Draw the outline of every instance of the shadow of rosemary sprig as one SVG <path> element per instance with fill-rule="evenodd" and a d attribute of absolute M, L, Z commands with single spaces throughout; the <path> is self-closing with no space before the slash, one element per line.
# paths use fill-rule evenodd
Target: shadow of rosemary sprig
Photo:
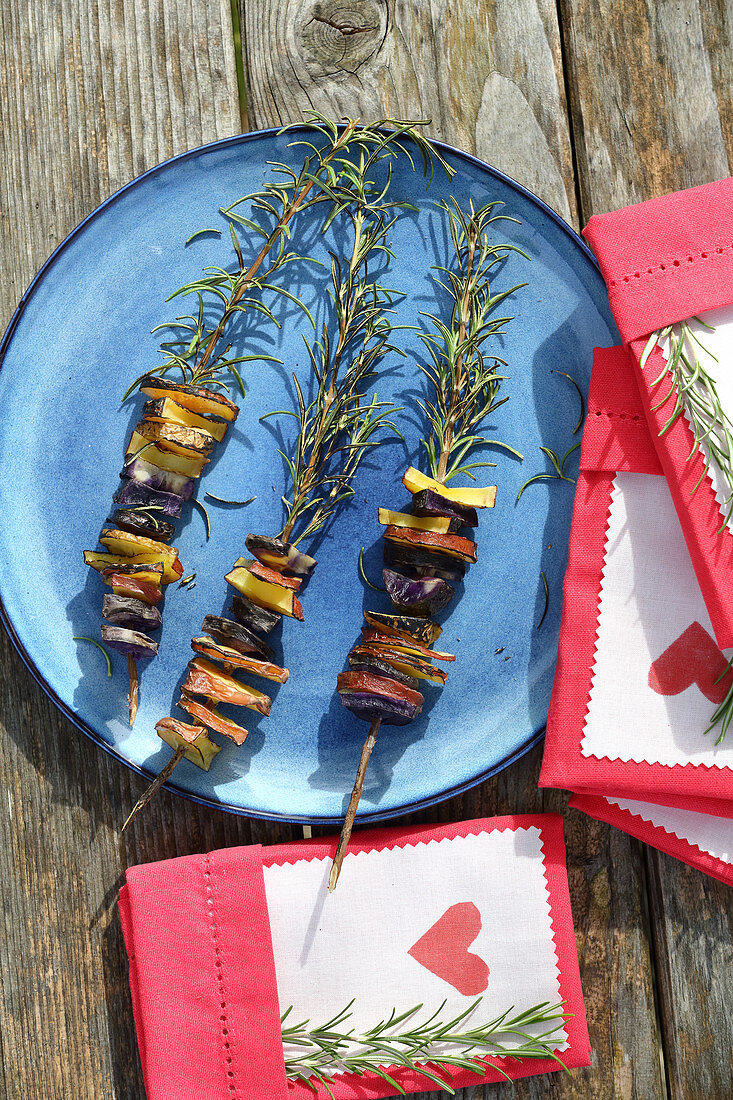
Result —
<path fill-rule="evenodd" d="M 170 329 L 173 338 L 161 344 L 164 364 L 138 377 L 126 391 L 123 402 L 147 375 L 178 370 L 185 384 L 228 387 L 219 376 L 224 370 L 232 374 L 244 394 L 238 365 L 254 360 L 280 361 L 266 354 L 230 355 L 232 344 L 226 340 L 232 320 L 251 310 L 259 313 L 279 328 L 279 323 L 264 297 L 266 293 L 285 299 L 304 311 L 315 328 L 313 319 L 304 303 L 274 279 L 277 274 L 295 260 L 311 260 L 291 248 L 293 219 L 322 202 L 333 204 L 323 223 L 324 232 L 333 219 L 354 202 L 355 162 L 360 165 L 358 173 L 366 189 L 364 200 L 382 202 L 391 178 L 391 162 L 384 188 L 372 183 L 371 172 L 376 165 L 404 155 L 415 168 L 410 143 L 420 155 L 425 175 L 431 178 L 435 161 L 451 176 L 453 170 L 422 133 L 430 120 L 383 119 L 363 127 L 357 119 L 348 119 L 343 127 L 314 110 L 308 117 L 313 140 L 301 139 L 291 142 L 288 148 L 303 147 L 307 149 L 299 170 L 279 162 L 269 162 L 274 177 L 259 191 L 246 195 L 219 211 L 227 218 L 236 261 L 233 271 L 214 266 L 205 268 L 201 276 L 174 291 L 166 301 L 193 296 L 198 306 L 191 314 L 179 317 L 153 330 Z M 245 257 L 235 226 L 264 239 L 257 254 Z M 248 215 L 241 211 L 248 204 Z"/>
<path fill-rule="evenodd" d="M 565 464 L 571 454 L 581 446 L 580 442 L 575 442 L 565 453 L 561 459 L 552 449 L 543 446 L 539 448 L 549 460 L 555 472 L 544 471 L 536 474 L 529 478 L 520 488 L 516 499 L 517 503 L 528 486 L 536 482 L 547 480 L 559 480 L 575 484 L 577 479 L 568 476 L 565 472 Z"/>
<path fill-rule="evenodd" d="M 480 997 L 460 1013 L 447 1021 L 439 1018 L 446 1002 L 422 1022 L 414 1019 L 423 1006 L 419 1004 L 399 1014 L 394 1008 L 388 1017 L 361 1033 L 348 1026 L 353 1000 L 330 1020 L 318 1027 L 311 1027 L 309 1020 L 288 1024 L 292 1006 L 282 1015 L 281 1024 L 287 1077 L 292 1080 L 299 1080 L 315 1091 L 317 1081 L 334 1100 L 330 1086 L 336 1074 L 349 1073 L 357 1075 L 376 1074 L 403 1096 L 406 1092 L 385 1069 L 384 1065 L 409 1068 L 454 1096 L 449 1070 L 464 1069 L 483 1077 L 486 1072 L 485 1057 L 508 1058 L 520 1062 L 525 1059 L 551 1059 L 569 1072 L 552 1047 L 560 1041 L 560 1034 L 569 1015 L 563 1011 L 566 1002 L 543 1002 L 514 1015 L 514 1005 L 485 1024 L 471 1026 L 466 1023 L 482 1001 Z M 500 1067 L 491 1062 L 492 1067 L 508 1081 L 512 1078 Z M 537 1035 L 529 1034 L 528 1028 L 549 1026 Z"/>
<path fill-rule="evenodd" d="M 443 484 L 462 472 L 475 480 L 472 469 L 496 463 L 466 461 L 475 447 L 487 444 L 499 446 L 522 458 L 514 448 L 479 434 L 480 424 L 508 398 L 498 399 L 499 384 L 506 378 L 499 370 L 507 366 L 505 361 L 496 355 L 485 356 L 483 346 L 487 339 L 504 335 L 504 326 L 513 318 L 495 316 L 496 308 L 525 283 L 495 294 L 490 291 L 493 271 L 512 251 L 528 258 L 522 250 L 512 245 L 490 243 L 488 230 L 496 221 L 518 221 L 496 211 L 503 203 L 493 201 L 476 210 L 471 202 L 466 212 L 452 196 L 450 201 L 436 204 L 446 214 L 454 255 L 451 266 L 436 266 L 436 283 L 448 294 L 451 305 L 448 323 L 431 313 L 422 312 L 435 331 L 419 335 L 430 356 L 430 363 L 417 365 L 428 381 L 431 399 L 417 400 L 433 431 L 422 442 L 427 454 L 431 475 Z"/>
<path fill-rule="evenodd" d="M 651 334 L 640 359 L 640 366 L 643 371 L 655 346 L 669 341 L 669 353 L 664 367 L 650 385 L 652 391 L 661 386 L 663 380 L 669 373 L 670 383 L 668 391 L 653 407 L 654 411 L 661 408 L 669 401 L 674 400 L 672 411 L 658 435 L 665 435 L 681 414 L 685 413 L 695 440 L 687 461 L 691 460 L 698 450 L 702 451 L 704 459 L 703 471 L 692 489 L 691 494 L 696 491 L 714 461 L 728 489 L 728 495 L 721 507 L 724 519 L 719 531 L 731 526 L 733 518 L 733 423 L 722 407 L 715 381 L 702 362 L 699 352 L 703 352 L 714 362 L 718 361 L 700 340 L 687 320 L 657 330 Z M 715 329 L 694 316 L 693 320 L 711 333 Z"/>

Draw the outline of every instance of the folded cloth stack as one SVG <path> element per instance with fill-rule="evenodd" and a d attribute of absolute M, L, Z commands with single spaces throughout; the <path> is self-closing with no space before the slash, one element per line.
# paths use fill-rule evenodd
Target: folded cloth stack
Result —
<path fill-rule="evenodd" d="M 595 354 L 572 527 L 557 664 L 540 785 L 572 789 L 571 805 L 610 823 L 733 885 L 733 728 L 720 740 L 721 725 L 709 730 L 714 713 L 733 689 L 733 535 L 730 522 L 733 492 L 733 378 L 733 251 L 728 234 L 733 205 L 733 180 L 729 179 L 590 220 L 586 234 L 597 254 L 625 347 L 599 350 Z"/>
<path fill-rule="evenodd" d="M 471 1010 L 451 1031 L 474 1030 L 507 1012 L 507 1020 L 544 1002 L 555 1009 L 554 1022 L 515 1025 L 515 1033 L 495 1035 L 508 1048 L 550 1031 L 546 1057 L 485 1057 L 478 1071 L 430 1066 L 429 1071 L 456 1087 L 546 1072 L 589 1064 L 590 1053 L 569 898 L 561 818 L 556 815 L 526 815 L 438 826 L 362 831 L 350 844 L 336 892 L 327 891 L 336 838 L 267 847 L 251 846 L 130 868 L 119 899 L 143 1072 L 149 1100 L 328 1100 L 365 1100 L 397 1094 L 395 1082 L 408 1093 L 437 1087 L 416 1068 L 390 1064 L 390 1043 L 382 1037 L 362 1076 L 348 1062 L 329 1064 L 303 1036 L 309 1029 L 336 1020 L 329 1030 L 365 1034 L 391 1015 L 422 1006 L 386 1033 L 410 1030 L 430 1019 L 448 1022 Z M 342 1058 L 365 1053 L 345 1046 Z"/>

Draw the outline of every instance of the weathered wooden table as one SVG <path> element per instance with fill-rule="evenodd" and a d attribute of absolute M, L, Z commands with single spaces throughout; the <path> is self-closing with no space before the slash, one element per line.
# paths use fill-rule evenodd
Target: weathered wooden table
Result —
<path fill-rule="evenodd" d="M 312 106 L 330 115 L 431 117 L 433 135 L 481 156 L 532 189 L 577 228 L 598 212 L 727 175 L 733 150 L 733 9 L 724 0 L 411 0 L 240 0 L 238 20 L 224 0 L 0 0 L 0 202 L 2 270 L 0 324 L 3 328 L 32 276 L 57 243 L 98 203 L 141 171 L 187 148 L 238 132 L 297 120 Z M 122 839 L 116 829 L 144 783 L 77 733 L 39 690 L 3 634 L 0 673 L 0 989 L 0 1094 L 14 1100 L 134 1100 L 143 1096 L 115 896 L 127 865 L 241 843 L 282 841 L 293 835 L 292 827 L 235 818 L 163 793 Z M 593 1051 L 590 1070 L 464 1091 L 462 1098 L 530 1097 L 722 1100 L 733 1096 L 733 893 L 717 882 L 565 807 L 564 795 L 537 792 L 538 749 L 496 779 L 419 817 L 440 820 L 545 809 L 565 811 L 572 898 Z"/>

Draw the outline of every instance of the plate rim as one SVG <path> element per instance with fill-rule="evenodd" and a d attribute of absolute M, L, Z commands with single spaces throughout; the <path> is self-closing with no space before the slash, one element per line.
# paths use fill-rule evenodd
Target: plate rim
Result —
<path fill-rule="evenodd" d="M 277 136 L 285 132 L 294 134 L 313 131 L 314 127 L 306 122 L 286 127 L 273 127 L 237 134 L 185 150 L 151 167 L 116 190 L 85 216 L 59 243 L 38 270 L 19 300 L 0 341 L 0 370 L 20 319 L 37 286 L 58 257 L 84 228 L 124 194 L 161 170 L 207 151 L 245 144 L 254 140 Z M 57 695 L 23 645 L 5 605 L 0 590 L 0 620 L 23 663 L 43 692 L 72 724 L 96 745 L 134 772 L 149 780 L 156 774 L 130 761 L 113 745 L 108 743 Z M 434 806 L 450 798 L 467 792 L 519 760 L 542 740 L 546 729 L 544 723 L 518 748 L 497 763 L 468 780 L 433 795 L 383 810 L 367 811 L 357 813 L 357 822 L 370 823 L 388 820 Z M 474 155 L 432 137 L 430 143 L 440 150 L 479 168 L 529 200 L 550 218 L 581 251 L 600 274 L 600 267 L 591 249 L 577 232 L 551 207 L 532 191 L 503 172 Z M 251 809 L 214 799 L 178 786 L 175 782 L 165 782 L 165 789 L 192 802 L 239 816 L 284 823 L 338 826 L 343 816 L 308 814 L 298 815 Z"/>

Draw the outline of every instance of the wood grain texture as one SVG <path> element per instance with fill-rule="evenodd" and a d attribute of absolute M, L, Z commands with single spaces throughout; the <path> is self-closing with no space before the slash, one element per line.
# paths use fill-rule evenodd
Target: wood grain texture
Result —
<path fill-rule="evenodd" d="M 0 7 L 0 129 L 4 154 L 0 160 L 0 260 L 4 276 L 0 288 L 0 329 L 4 329 L 16 304 L 37 269 L 63 237 L 107 196 L 151 166 L 182 150 L 239 131 L 240 119 L 229 0 L 134 0 L 94 0 L 90 3 L 62 0 L 52 4 L 39 0 L 4 0 Z"/>
<path fill-rule="evenodd" d="M 583 218 L 657 195 L 728 176 L 733 158 L 733 136 L 731 27 L 733 15 L 725 0 L 684 0 L 680 3 L 634 0 L 617 3 L 607 0 L 560 0 L 564 35 Z"/>
<path fill-rule="evenodd" d="M 300 119 L 312 107 L 334 117 L 350 116 L 372 121 L 381 117 L 424 117 L 432 119 L 431 135 L 478 155 L 531 188 L 571 222 L 577 214 L 555 4 L 545 0 L 457 0 L 240 0 L 240 20 L 246 49 L 249 120 L 254 128 Z"/>

